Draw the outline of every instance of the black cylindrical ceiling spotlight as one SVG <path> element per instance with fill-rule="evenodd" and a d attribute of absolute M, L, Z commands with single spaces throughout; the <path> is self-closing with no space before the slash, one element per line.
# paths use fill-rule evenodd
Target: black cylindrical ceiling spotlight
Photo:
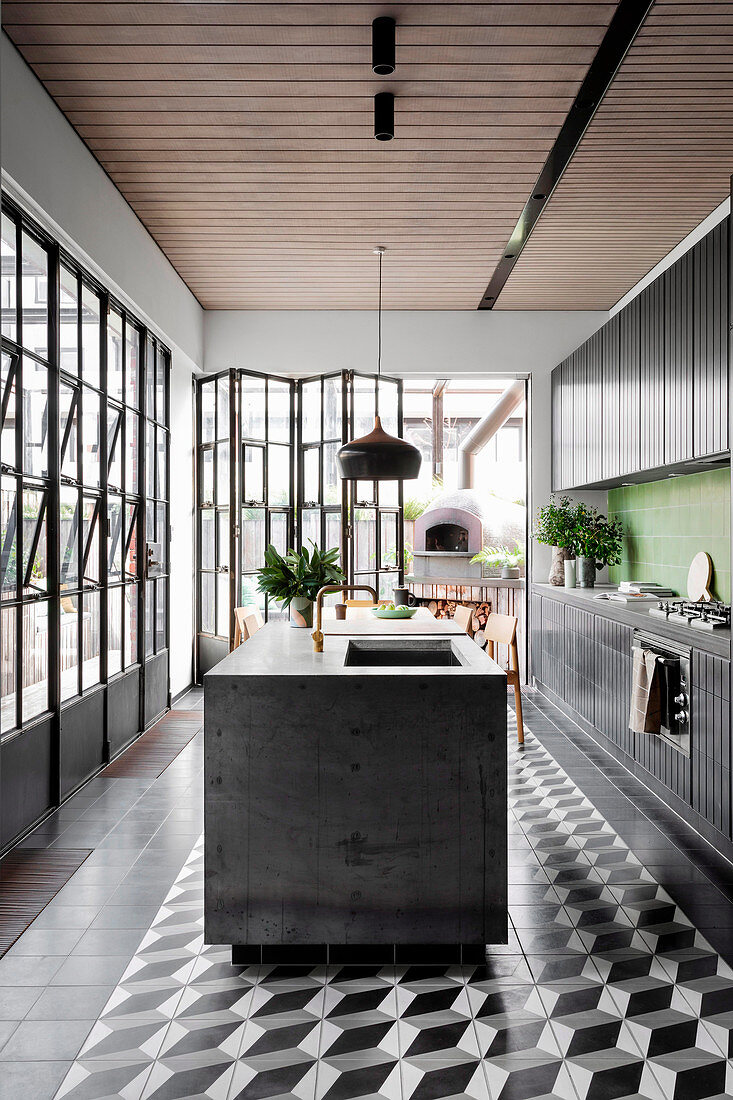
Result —
<path fill-rule="evenodd" d="M 372 27 L 372 70 L 375 75 L 383 76 L 390 75 L 395 71 L 395 19 L 386 16 L 373 19 Z"/>
<path fill-rule="evenodd" d="M 374 137 L 381 142 L 394 139 L 394 95 L 389 92 L 379 92 L 374 97 Z"/>

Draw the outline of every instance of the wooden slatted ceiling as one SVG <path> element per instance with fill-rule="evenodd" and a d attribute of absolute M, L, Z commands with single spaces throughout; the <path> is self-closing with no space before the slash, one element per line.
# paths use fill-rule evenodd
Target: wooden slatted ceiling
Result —
<path fill-rule="evenodd" d="M 384 300 L 387 308 L 475 308 L 615 10 L 614 2 L 538 3 L 297 3 L 60 2 L 10 0 L 1 11 L 7 32 L 204 306 L 208 308 L 372 308 L 375 296 L 374 244 L 388 246 Z M 370 67 L 371 20 L 382 13 L 397 17 L 397 70 L 393 78 L 373 78 Z M 380 144 L 372 138 L 372 96 L 379 89 L 396 93 L 396 140 Z"/>
<path fill-rule="evenodd" d="M 609 309 L 728 195 L 733 164 L 733 3 L 719 1 L 702 4 L 656 1 L 497 301 L 497 309 Z"/>

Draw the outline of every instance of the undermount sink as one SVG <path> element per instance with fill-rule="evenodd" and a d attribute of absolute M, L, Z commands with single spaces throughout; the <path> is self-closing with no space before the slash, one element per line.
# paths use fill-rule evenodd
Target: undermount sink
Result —
<path fill-rule="evenodd" d="M 407 639 L 403 641 L 366 639 L 349 640 L 344 661 L 344 666 L 371 667 L 440 667 L 461 666 L 463 662 L 453 646 L 451 639 Z"/>

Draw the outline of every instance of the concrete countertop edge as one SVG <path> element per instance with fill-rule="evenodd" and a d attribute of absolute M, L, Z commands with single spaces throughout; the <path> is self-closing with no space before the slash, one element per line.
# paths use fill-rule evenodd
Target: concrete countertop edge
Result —
<path fill-rule="evenodd" d="M 605 591 L 616 591 L 616 585 L 598 585 L 593 589 L 568 589 L 563 586 L 555 586 L 545 582 L 532 582 L 530 592 L 576 606 L 585 610 L 638 629 L 642 629 L 680 642 L 708 653 L 730 659 L 731 653 L 731 630 L 724 630 L 707 632 L 670 623 L 666 620 L 648 614 L 648 608 L 630 607 L 620 602 L 594 599 L 594 594 Z"/>

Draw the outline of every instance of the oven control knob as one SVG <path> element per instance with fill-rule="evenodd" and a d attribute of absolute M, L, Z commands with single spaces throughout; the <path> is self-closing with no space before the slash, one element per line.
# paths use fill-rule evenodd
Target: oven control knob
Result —
<path fill-rule="evenodd" d="M 674 715 L 675 721 L 681 724 L 686 723 L 688 717 L 686 711 L 680 711 Z"/>
<path fill-rule="evenodd" d="M 684 693 L 680 693 L 674 697 L 674 701 L 678 706 L 685 707 L 688 705 L 688 696 Z"/>

